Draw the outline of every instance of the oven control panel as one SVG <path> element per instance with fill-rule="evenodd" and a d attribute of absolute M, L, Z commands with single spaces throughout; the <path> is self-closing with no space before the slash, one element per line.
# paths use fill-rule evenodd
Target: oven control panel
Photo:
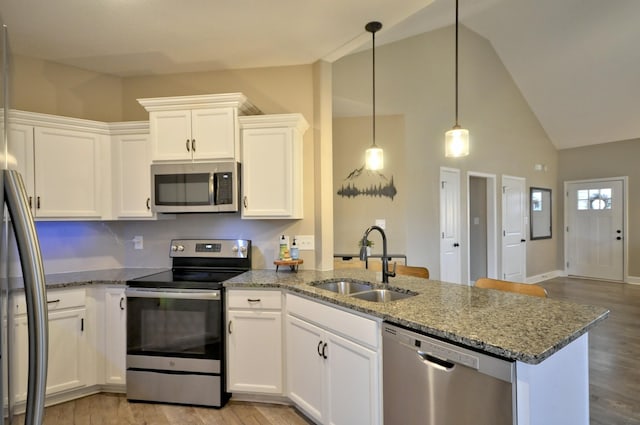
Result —
<path fill-rule="evenodd" d="M 213 258 L 248 258 L 251 241 L 242 239 L 178 239 L 171 241 L 170 252 L 170 257 L 190 257 Z"/>

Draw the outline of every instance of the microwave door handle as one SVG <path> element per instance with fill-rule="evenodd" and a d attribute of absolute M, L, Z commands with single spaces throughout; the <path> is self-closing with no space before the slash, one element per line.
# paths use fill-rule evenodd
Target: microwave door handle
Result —
<path fill-rule="evenodd" d="M 215 173 L 210 173 L 209 178 L 209 201 L 210 205 L 217 205 L 217 181 Z"/>

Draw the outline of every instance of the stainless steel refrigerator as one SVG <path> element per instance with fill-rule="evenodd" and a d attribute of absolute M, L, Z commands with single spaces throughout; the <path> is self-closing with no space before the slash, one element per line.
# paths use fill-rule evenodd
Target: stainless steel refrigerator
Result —
<path fill-rule="evenodd" d="M 0 16 L 0 72 L 1 92 L 0 108 L 1 112 L 0 125 L 2 139 L 0 143 L 0 206 L 2 206 L 3 219 L 0 231 L 0 279 L 1 283 L 0 290 L 0 334 L 2 360 L 1 365 L 0 399 L 3 404 L 3 423 L 12 423 L 13 417 L 11 373 L 12 335 L 12 324 L 11 311 L 8 307 L 8 301 L 13 292 L 24 291 L 27 308 L 29 341 L 28 362 L 28 388 L 24 423 L 30 425 L 39 425 L 43 422 L 47 369 L 48 339 L 48 329 L 44 272 L 38 239 L 22 179 L 18 172 L 10 169 L 8 146 L 10 99 L 11 84 L 11 57 L 9 48 L 8 31 Z M 10 273 L 10 254 L 16 251 L 20 259 L 21 279 Z"/>

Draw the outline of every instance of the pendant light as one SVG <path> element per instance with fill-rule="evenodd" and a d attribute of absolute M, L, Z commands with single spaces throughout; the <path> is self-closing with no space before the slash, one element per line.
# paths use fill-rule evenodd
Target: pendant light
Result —
<path fill-rule="evenodd" d="M 383 167 L 383 152 L 382 148 L 378 147 L 375 142 L 376 129 L 375 124 L 376 113 L 375 110 L 375 33 L 381 29 L 383 25 L 379 22 L 373 21 L 366 24 L 365 29 L 368 32 L 372 33 L 372 103 L 373 107 L 372 122 L 372 145 L 366 150 L 365 159 L 365 168 L 368 170 L 381 170 Z"/>
<path fill-rule="evenodd" d="M 458 122 L 458 25 L 458 0 L 456 0 L 455 19 L 455 124 L 452 129 L 445 133 L 445 157 L 461 157 L 469 155 L 469 130 L 461 128 Z"/>

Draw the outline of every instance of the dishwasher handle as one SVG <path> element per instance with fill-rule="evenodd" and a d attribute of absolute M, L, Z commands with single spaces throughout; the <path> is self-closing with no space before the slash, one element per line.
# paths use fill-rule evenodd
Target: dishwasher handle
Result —
<path fill-rule="evenodd" d="M 455 364 L 446 360 L 441 359 L 419 350 L 417 352 L 418 357 L 426 364 L 442 371 L 449 372 L 454 370 Z"/>

